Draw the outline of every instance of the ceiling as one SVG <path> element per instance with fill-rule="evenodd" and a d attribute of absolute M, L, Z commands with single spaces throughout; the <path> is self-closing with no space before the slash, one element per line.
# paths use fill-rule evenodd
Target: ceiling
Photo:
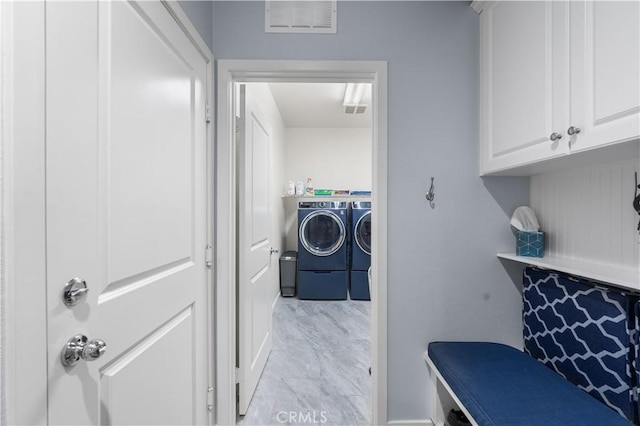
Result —
<path fill-rule="evenodd" d="M 360 103 L 368 106 L 364 114 L 348 114 L 344 112 L 343 100 L 346 88 L 346 83 L 268 83 L 283 120 L 287 127 L 344 128 L 359 128 L 371 126 L 371 92 L 370 87 L 366 90 Z"/>

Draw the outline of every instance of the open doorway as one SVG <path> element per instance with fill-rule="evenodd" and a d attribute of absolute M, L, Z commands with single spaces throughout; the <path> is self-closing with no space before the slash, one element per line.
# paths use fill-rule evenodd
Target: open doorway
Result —
<path fill-rule="evenodd" d="M 235 424 L 237 410 L 236 397 L 236 361 L 238 357 L 235 320 L 237 315 L 235 278 L 238 270 L 236 238 L 241 227 L 237 218 L 239 202 L 237 188 L 239 177 L 237 167 L 238 153 L 234 143 L 236 130 L 234 118 L 239 110 L 236 83 L 251 82 L 279 83 L 284 82 L 328 83 L 347 82 L 371 84 L 372 92 L 371 108 L 372 112 L 371 142 L 372 150 L 372 181 L 371 210 L 374 217 L 371 245 L 372 249 L 373 281 L 371 311 L 372 385 L 371 422 L 375 424 L 386 421 L 386 174 L 387 151 L 386 146 L 386 62 L 268 61 L 220 61 L 218 65 L 218 90 L 217 199 L 217 254 L 218 264 L 216 290 L 217 296 L 217 318 L 216 361 L 218 377 L 216 397 L 217 423 Z M 269 131 L 268 126 L 262 126 L 265 134 Z M 269 250 L 277 247 L 269 242 Z"/>
<path fill-rule="evenodd" d="M 236 118 L 238 258 L 237 297 L 237 328 L 239 383 L 239 425 L 277 424 L 283 422 L 304 423 L 308 420 L 333 424 L 371 424 L 371 354 L 370 291 L 367 277 L 371 256 L 372 125 L 370 83 L 271 82 L 267 83 L 236 83 L 236 98 L 239 109 Z M 279 271 L 283 279 L 279 286 Z"/>

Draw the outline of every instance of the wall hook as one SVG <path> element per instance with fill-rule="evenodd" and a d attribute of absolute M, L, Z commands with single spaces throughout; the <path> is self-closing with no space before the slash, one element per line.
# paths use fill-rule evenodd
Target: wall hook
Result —
<path fill-rule="evenodd" d="M 426 198 L 429 202 L 432 208 L 434 207 L 434 205 L 433 201 L 435 197 L 434 186 L 434 177 L 431 177 L 431 184 L 429 190 L 426 195 Z"/>

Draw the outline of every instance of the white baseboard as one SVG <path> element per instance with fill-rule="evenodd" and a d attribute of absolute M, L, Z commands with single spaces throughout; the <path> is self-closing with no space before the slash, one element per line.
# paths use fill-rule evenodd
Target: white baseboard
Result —
<path fill-rule="evenodd" d="M 423 420 L 405 420 L 389 421 L 388 424 L 390 426 L 424 426 L 428 425 L 429 426 L 433 426 L 433 422 L 429 419 L 425 419 Z"/>

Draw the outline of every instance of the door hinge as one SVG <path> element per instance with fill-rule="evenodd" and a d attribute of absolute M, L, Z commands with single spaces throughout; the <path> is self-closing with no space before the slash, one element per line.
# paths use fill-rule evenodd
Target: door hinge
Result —
<path fill-rule="evenodd" d="M 236 125 L 235 126 L 235 130 L 236 134 L 240 133 L 241 127 L 243 124 L 243 119 L 240 117 L 236 117 L 236 122 L 235 120 Z"/>
<path fill-rule="evenodd" d="M 212 247 L 211 245 L 207 245 L 205 251 L 205 263 L 207 268 L 212 268 L 213 264 L 213 252 Z"/>
<path fill-rule="evenodd" d="M 235 373 L 235 383 L 238 384 L 240 383 L 240 368 L 237 368 L 236 366 Z"/>
<path fill-rule="evenodd" d="M 212 108 L 210 104 L 208 103 L 206 103 L 205 108 L 205 119 L 206 123 L 210 123 L 211 122 L 213 117 L 212 112 Z"/>
<path fill-rule="evenodd" d="M 213 387 L 209 387 L 207 391 L 207 405 L 208 411 L 213 411 L 214 407 L 214 389 Z"/>

